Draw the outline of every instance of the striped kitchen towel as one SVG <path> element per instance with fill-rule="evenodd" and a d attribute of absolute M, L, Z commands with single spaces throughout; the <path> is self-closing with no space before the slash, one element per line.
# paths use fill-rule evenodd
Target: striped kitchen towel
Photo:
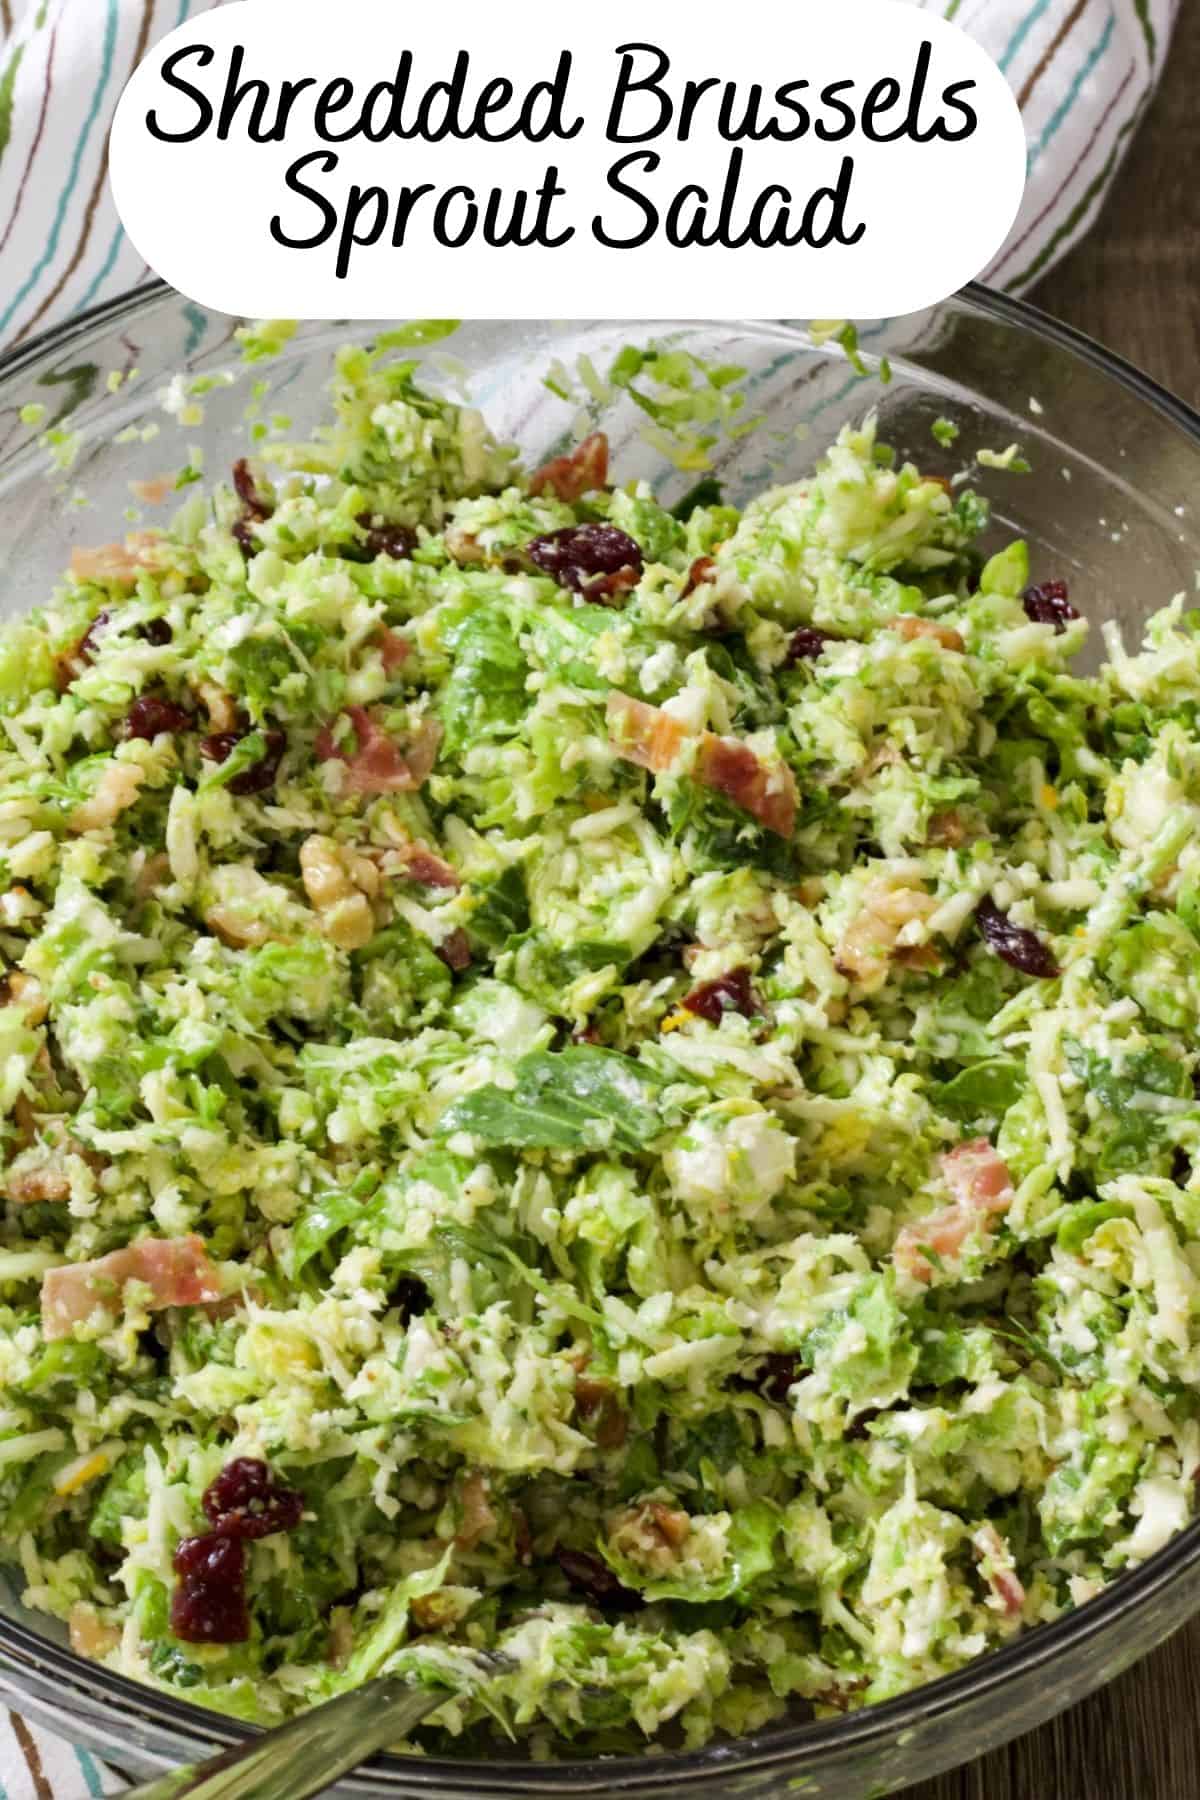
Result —
<path fill-rule="evenodd" d="M 87 1752 L 13 1714 L 0 1710 L 0 1800 L 101 1800 L 102 1796 L 118 1794 L 126 1785 L 124 1781 Z"/>
<path fill-rule="evenodd" d="M 0 57 L 0 344 L 18 342 L 61 319 L 138 284 L 151 273 L 120 230 L 106 182 L 107 126 L 122 86 L 150 43 L 207 5 L 207 0 L 0 0 L 0 20 L 8 40 Z M 1149 99 L 1166 56 L 1177 0 L 914 0 L 953 19 L 988 49 L 1018 94 L 1025 121 L 1029 159 L 1029 182 L 1015 230 L 983 278 L 1018 293 L 1034 283 L 1092 224 Z"/>

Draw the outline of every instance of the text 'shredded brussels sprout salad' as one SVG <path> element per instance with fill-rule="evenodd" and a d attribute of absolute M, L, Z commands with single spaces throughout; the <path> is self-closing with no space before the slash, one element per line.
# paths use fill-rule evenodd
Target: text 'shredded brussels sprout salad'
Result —
<path fill-rule="evenodd" d="M 711 482 L 672 512 L 611 476 L 598 432 L 527 477 L 474 410 L 429 395 L 392 351 L 340 354 L 328 427 L 235 463 L 230 485 L 185 488 L 171 528 L 77 555 L 53 598 L 3 637 L 0 845 L 5 1234 L 0 1248 L 1 1546 L 30 1605 L 62 1618 L 83 1654 L 203 1705 L 266 1723 L 390 1668 L 447 1688 L 424 1745 L 490 1731 L 591 1752 L 749 1731 L 805 1702 L 822 1715 L 926 1682 L 1088 1599 L 1189 1520 L 1200 1453 L 1200 1106 L 1194 1090 L 1200 1010 L 1200 639 L 1177 601 L 1092 679 L 1068 672 L 1086 629 L 1054 571 L 1030 571 L 1020 542 L 983 561 L 984 504 L 847 429 L 809 479 L 730 508 Z M 507 1653 L 482 1688 L 468 1679 L 479 1649 Z"/>

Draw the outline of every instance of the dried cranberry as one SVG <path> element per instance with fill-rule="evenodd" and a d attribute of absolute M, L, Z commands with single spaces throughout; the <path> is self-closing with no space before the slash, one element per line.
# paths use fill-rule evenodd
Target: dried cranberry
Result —
<path fill-rule="evenodd" d="M 244 796 L 261 792 L 273 786 L 286 745 L 286 735 L 281 729 L 273 728 L 264 731 L 265 752 L 258 762 L 243 770 L 229 782 L 229 790 L 233 795 Z M 228 758 L 235 746 L 249 734 L 248 730 L 235 730 L 213 734 L 201 740 L 200 749 L 202 756 L 211 761 L 222 763 Z"/>
<path fill-rule="evenodd" d="M 802 626 L 792 634 L 783 666 L 791 666 L 802 660 L 814 660 L 820 655 L 825 645 L 836 640 L 830 634 L 811 626 Z"/>
<path fill-rule="evenodd" d="M 162 647 L 171 641 L 173 635 L 171 627 L 165 619 L 160 618 L 147 621 L 139 628 L 139 635 L 146 641 L 156 647 Z"/>
<path fill-rule="evenodd" d="M 369 558 L 384 556 L 397 560 L 410 560 L 419 541 L 416 532 L 402 525 L 385 522 L 376 525 L 370 511 L 357 514 L 355 522 L 365 531 L 363 546 Z"/>
<path fill-rule="evenodd" d="M 388 1298 L 389 1304 L 400 1312 L 402 1323 L 407 1324 L 410 1319 L 424 1314 L 432 1304 L 431 1297 L 422 1280 L 410 1275 L 401 1275 L 391 1289 Z"/>
<path fill-rule="evenodd" d="M 252 528 L 269 517 L 271 509 L 260 494 L 246 458 L 240 458 L 233 464 L 232 475 L 234 488 L 243 506 L 243 512 L 232 528 L 232 534 L 245 555 L 249 557 L 254 554 L 256 548 Z"/>
<path fill-rule="evenodd" d="M 684 1009 L 715 1025 L 719 1024 L 725 1013 L 733 1011 L 749 1017 L 757 1010 L 747 967 L 739 967 L 717 978 L 700 984 L 685 996 L 681 1003 Z"/>
<path fill-rule="evenodd" d="M 987 896 L 977 906 L 975 917 L 983 937 L 993 951 L 1013 967 L 1031 976 L 1049 978 L 1057 976 L 1060 971 L 1049 949 L 1033 931 L 1015 924 Z"/>
<path fill-rule="evenodd" d="M 634 540 L 618 528 L 606 523 L 590 523 L 579 526 L 565 527 L 530 541 L 526 549 L 533 563 L 558 584 L 591 600 L 605 602 L 617 598 L 635 586 L 643 569 L 642 551 Z"/>
<path fill-rule="evenodd" d="M 555 1550 L 555 1557 L 570 1586 L 583 1593 L 601 1610 L 617 1612 L 634 1610 L 643 1604 L 641 1596 L 624 1586 L 616 1575 L 600 1557 L 589 1552 L 560 1547 Z"/>
<path fill-rule="evenodd" d="M 1058 579 L 1026 587 L 1022 597 L 1024 610 L 1030 621 L 1053 624 L 1056 633 L 1063 633 L 1069 621 L 1079 618 L 1080 614 L 1070 603 L 1068 597 L 1068 585 L 1065 580 Z"/>
<path fill-rule="evenodd" d="M 192 722 L 190 714 L 181 706 L 162 695 L 146 694 L 134 701 L 128 711 L 125 722 L 125 735 L 129 738 L 152 739 L 162 732 L 172 733 L 186 730 Z"/>
<path fill-rule="evenodd" d="M 799 1379 L 799 1369 L 797 1356 L 784 1352 L 772 1352 L 763 1357 L 754 1385 L 763 1397 L 781 1403 L 787 1403 L 790 1387 Z"/>
<path fill-rule="evenodd" d="M 215 1534 L 233 1538 L 256 1539 L 293 1529 L 300 1521 L 304 1504 L 302 1494 L 280 1484 L 267 1464 L 259 1459 L 242 1457 L 229 1462 L 202 1495 L 202 1506 Z"/>
<path fill-rule="evenodd" d="M 111 612 L 108 608 L 100 610 L 76 644 L 71 655 L 73 660 L 86 666 L 91 663 L 97 653 L 99 637 L 111 621 Z"/>
<path fill-rule="evenodd" d="M 170 1625 L 173 1634 L 184 1642 L 226 1644 L 246 1641 L 251 1631 L 245 1591 L 245 1555 L 242 1542 L 235 1537 L 213 1532 L 181 1540 L 174 1555 L 173 1567 L 179 1579 L 171 1598 Z"/>

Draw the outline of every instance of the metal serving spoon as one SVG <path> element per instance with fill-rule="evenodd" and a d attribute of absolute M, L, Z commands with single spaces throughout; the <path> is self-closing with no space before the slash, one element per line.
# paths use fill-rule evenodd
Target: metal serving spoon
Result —
<path fill-rule="evenodd" d="M 125 1793 L 124 1800 L 238 1800 L 309 1800 L 379 1749 L 397 1741 L 450 1696 L 446 1688 L 416 1686 L 401 1676 L 380 1676 L 204 1762 L 186 1765 Z M 480 1655 L 475 1659 L 483 1675 L 512 1666 L 506 1657 Z"/>

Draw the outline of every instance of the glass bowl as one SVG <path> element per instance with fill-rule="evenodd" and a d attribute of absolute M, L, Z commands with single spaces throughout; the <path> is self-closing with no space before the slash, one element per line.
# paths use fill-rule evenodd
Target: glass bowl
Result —
<path fill-rule="evenodd" d="M 973 287 L 927 312 L 860 328 L 863 374 L 836 343 L 815 344 L 800 322 L 475 322 L 421 355 L 435 383 L 466 381 L 493 424 L 537 463 L 572 430 L 573 412 L 542 385 L 549 363 L 587 353 L 601 370 L 621 344 L 662 338 L 749 369 L 750 411 L 764 426 L 717 449 L 716 471 L 732 498 L 803 473 L 844 422 L 877 407 L 883 436 L 932 474 L 952 475 L 979 451 L 1020 443 L 1032 473 L 980 470 L 978 484 L 991 497 L 996 538 L 1018 531 L 1029 540 L 1036 577 L 1068 576 L 1073 598 L 1095 623 L 1113 617 L 1129 627 L 1195 580 L 1200 543 L 1192 496 L 1200 494 L 1200 417 L 1116 358 L 1022 303 Z M 16 614 L 34 604 L 60 574 L 71 548 L 119 536 L 134 482 L 178 468 L 198 445 L 211 475 L 247 447 L 249 385 L 259 381 L 261 417 L 285 412 L 298 432 L 320 418 L 332 348 L 371 335 L 371 324 L 306 323 L 276 359 L 243 369 L 231 322 L 156 284 L 74 320 L 0 360 L 0 613 Z M 523 1796 L 552 1800 L 591 1795 L 868 1800 L 981 1754 L 1083 1697 L 1161 1641 L 1200 1604 L 1200 1522 L 1083 1608 L 914 1693 L 830 1722 L 793 1722 L 696 1752 L 554 1762 L 377 1757 L 335 1790 L 369 1800 Z M 54 1625 L 0 1593 L 0 1694 L 18 1710 L 142 1776 L 235 1743 L 248 1729 L 77 1658 Z M 603 416 L 620 478 L 645 473 L 671 501 L 696 478 L 675 470 L 640 438 L 641 417 L 624 397 Z M 179 422 L 162 410 L 163 388 L 175 373 L 214 378 L 199 420 Z M 50 425 L 74 453 L 70 468 L 50 471 L 39 436 Z M 957 442 L 940 449 L 929 428 L 941 416 L 959 426 Z M 32 403 L 46 408 L 37 425 L 20 415 Z M 222 386 L 222 373 L 235 368 L 243 379 Z"/>

